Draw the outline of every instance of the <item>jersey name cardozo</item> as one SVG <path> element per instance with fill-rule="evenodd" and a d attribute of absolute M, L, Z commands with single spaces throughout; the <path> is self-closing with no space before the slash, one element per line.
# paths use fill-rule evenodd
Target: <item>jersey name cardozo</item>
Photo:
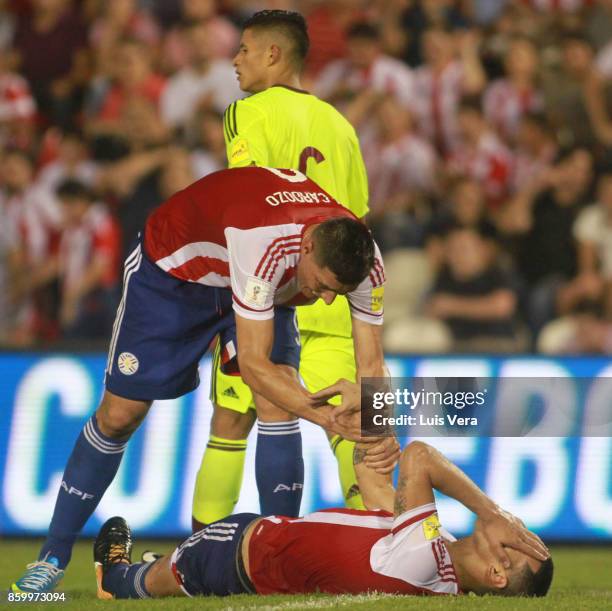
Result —
<path fill-rule="evenodd" d="M 298 289 L 296 273 L 303 232 L 308 226 L 338 217 L 357 219 L 354 214 L 339 204 L 315 183 L 298 171 L 253 166 L 221 171 L 211 174 L 172 196 L 152 213 L 146 223 L 144 245 L 147 256 L 166 272 L 185 281 L 232 290 L 234 311 L 245 318 L 261 320 L 273 318 L 275 305 L 301 305 L 308 302 Z M 375 265 L 368 277 L 348 296 L 352 315 L 371 324 L 382 324 L 382 310 L 373 308 L 375 290 L 384 285 L 384 272 L 381 255 L 376 247 Z"/>

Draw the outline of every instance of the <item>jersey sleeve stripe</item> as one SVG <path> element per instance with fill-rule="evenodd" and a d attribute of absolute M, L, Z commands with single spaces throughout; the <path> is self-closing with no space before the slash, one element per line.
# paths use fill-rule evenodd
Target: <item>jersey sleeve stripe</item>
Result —
<path fill-rule="evenodd" d="M 394 527 L 391 532 L 395 535 L 400 531 L 409 526 L 415 523 L 425 519 L 436 513 L 435 509 L 431 510 L 428 510 L 409 518 L 405 521 L 399 525 Z"/>
<path fill-rule="evenodd" d="M 238 135 L 237 120 L 237 102 L 234 102 L 232 106 L 232 112 L 233 126 L 234 136 Z"/>
<path fill-rule="evenodd" d="M 234 102 L 228 106 L 224 114 L 224 121 L 226 128 L 228 136 L 228 140 L 232 140 L 236 134 L 232 131 L 231 124 L 231 119 L 232 107 L 235 106 L 236 102 Z"/>
<path fill-rule="evenodd" d="M 292 254 L 296 254 L 300 252 L 300 243 L 296 244 L 287 244 L 283 246 L 283 248 L 276 253 L 271 261 L 271 264 L 267 272 L 264 274 L 263 279 L 269 282 L 271 281 L 282 258 L 285 256 Z"/>
<path fill-rule="evenodd" d="M 245 304 L 233 293 L 233 299 L 234 303 L 244 310 L 256 313 L 261 314 L 268 312 L 274 309 L 273 305 L 261 310 L 253 308 Z"/>
<path fill-rule="evenodd" d="M 294 234 L 278 238 L 277 238 L 270 243 L 265 252 L 263 256 L 260 260 L 255 271 L 255 276 L 259 276 L 262 271 L 263 266 L 267 263 L 269 257 L 273 257 L 273 252 L 277 247 L 279 245 L 286 241 L 293 241 L 297 238 L 302 237 L 298 234 Z"/>

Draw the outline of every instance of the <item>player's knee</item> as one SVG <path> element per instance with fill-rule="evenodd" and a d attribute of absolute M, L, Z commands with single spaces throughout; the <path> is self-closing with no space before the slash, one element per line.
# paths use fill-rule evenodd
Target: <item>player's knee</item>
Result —
<path fill-rule="evenodd" d="M 428 443 L 416 440 L 409 443 L 404 449 L 401 454 L 400 463 L 410 465 L 410 469 L 415 468 L 423 467 L 429 460 L 432 447 Z"/>
<path fill-rule="evenodd" d="M 102 434 L 115 439 L 124 439 L 129 437 L 136 430 L 148 411 L 149 404 L 123 400 L 116 396 L 112 399 L 105 397 L 102 402 L 96 413 L 97 424 Z"/>
<path fill-rule="evenodd" d="M 247 413 L 242 413 L 216 405 L 215 404 L 211 425 L 211 433 L 216 436 L 227 439 L 245 439 L 248 435 L 252 427 L 254 420 L 254 415 L 253 410 L 248 410 Z"/>

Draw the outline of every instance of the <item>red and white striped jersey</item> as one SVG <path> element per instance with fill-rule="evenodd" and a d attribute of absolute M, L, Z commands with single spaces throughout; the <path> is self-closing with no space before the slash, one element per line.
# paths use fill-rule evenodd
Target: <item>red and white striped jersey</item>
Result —
<path fill-rule="evenodd" d="M 386 143 L 375 140 L 368 145 L 364 145 L 364 158 L 369 177 L 370 195 L 370 208 L 372 212 L 378 212 L 390 198 L 406 191 L 434 194 L 437 189 L 437 180 L 438 160 L 436 152 L 429 142 L 415 134 L 407 133 L 403 137 L 390 143 Z"/>
<path fill-rule="evenodd" d="M 413 109 L 418 120 L 417 124 L 421 132 L 440 152 L 447 153 L 455 148 L 458 141 L 457 112 L 459 103 L 463 93 L 464 68 L 460 61 L 451 61 L 440 74 L 435 74 L 429 66 L 425 65 L 415 70 Z"/>
<path fill-rule="evenodd" d="M 151 214 L 145 228 L 145 252 L 160 268 L 178 278 L 208 286 L 232 288 L 234 311 L 244 318 L 263 320 L 274 317 L 274 305 L 300 305 L 309 303 L 299 289 L 296 275 L 303 232 L 309 226 L 336 217 L 357 218 L 301 172 L 251 166 L 216 172 L 207 176 L 174 195 Z M 382 324 L 382 305 L 378 288 L 384 284 L 384 270 L 380 254 L 376 248 L 375 265 L 368 277 L 348 296 L 352 316 L 372 324 Z"/>
<path fill-rule="evenodd" d="M 347 59 L 336 60 L 327 65 L 316 80 L 315 87 L 315 92 L 319 97 L 326 98 L 330 96 L 336 88 L 341 83 L 357 93 L 361 92 L 366 88 L 395 97 L 399 103 L 406 107 L 411 107 L 414 92 L 413 75 L 411 70 L 402 62 L 392 57 L 380 54 L 368 69 L 357 68 Z"/>
<path fill-rule="evenodd" d="M 489 122 L 498 132 L 504 138 L 511 141 L 515 138 L 519 126 L 520 120 L 525 113 L 543 110 L 544 100 L 540 91 L 533 89 L 521 91 L 508 79 L 497 79 L 486 89 L 483 99 L 483 108 L 485 116 Z"/>
<path fill-rule="evenodd" d="M 102 260 L 105 265 L 105 272 L 101 280 L 101 287 L 110 288 L 117 284 L 118 278 L 120 251 L 120 233 L 118 225 L 105 207 L 100 204 L 94 204 L 89 208 L 81 221 L 76 225 L 71 225 L 64 229 L 61 236 L 59 253 L 61 270 L 64 288 L 69 290 L 81 282 L 90 264 L 95 260 Z"/>
<path fill-rule="evenodd" d="M 441 534 L 435 504 L 431 503 L 410 510 L 395 518 L 386 511 L 365 511 L 346 509 L 330 509 L 295 518 L 273 516 L 264 519 L 255 527 L 249 543 L 249 567 L 251 580 L 258 594 L 326 592 L 336 594 L 374 591 L 401 594 L 459 594 L 456 574 L 444 540 Z"/>
<path fill-rule="evenodd" d="M 456 173 L 466 175 L 481 183 L 489 205 L 495 206 L 500 204 L 509 191 L 513 167 L 513 157 L 510 151 L 493 132 L 489 131 L 482 136 L 476 146 L 464 144 L 455 151 L 449 162 L 450 168 Z"/>
<path fill-rule="evenodd" d="M 22 248 L 28 264 L 35 265 L 39 264 L 57 251 L 62 222 L 62 213 L 58 202 L 52 193 L 44 189 L 33 186 L 26 189 L 21 193 L 7 196 L 4 202 L 5 215 L 2 222 L 7 224 L 18 237 L 17 242 Z"/>

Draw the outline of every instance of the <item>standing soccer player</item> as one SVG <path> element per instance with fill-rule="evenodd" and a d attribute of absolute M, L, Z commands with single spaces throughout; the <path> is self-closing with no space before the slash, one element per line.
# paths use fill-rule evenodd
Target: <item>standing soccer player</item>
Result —
<path fill-rule="evenodd" d="M 368 193 L 366 172 L 355 131 L 345 118 L 329 104 L 301 89 L 300 75 L 309 47 L 308 33 L 304 19 L 299 13 L 277 10 L 259 11 L 245 23 L 240 46 L 234 62 L 241 90 L 254 94 L 230 105 L 223 116 L 229 168 L 253 165 L 299 169 L 360 218 L 368 212 Z M 215 405 L 210 437 L 196 481 L 193 505 L 194 530 L 232 513 L 240 492 L 247 439 L 255 418 L 255 403 L 251 391 L 240 378 L 236 364 L 234 346 L 219 344 L 214 358 L 212 399 Z M 303 463 L 299 422 L 293 415 L 257 398 L 258 436 L 256 458 L 256 476 L 262 512 L 294 516 L 299 515 L 303 478 Z M 308 389 L 315 392 L 342 379 L 355 380 L 357 374 L 347 299 L 340 296 L 329 308 L 321 301 L 308 309 L 298 308 L 298 319 L 302 346 L 300 373 Z M 330 441 L 338 463 L 342 489 L 347 507 L 363 508 L 352 461 L 354 443 L 332 435 Z M 382 303 L 382 287 L 376 297 Z"/>
<path fill-rule="evenodd" d="M 315 395 L 308 392 L 298 381 L 299 349 L 298 333 L 294 323 L 293 305 L 312 304 L 319 297 L 330 305 L 338 294 L 348 295 L 356 354 L 366 373 L 377 376 L 384 368 L 381 334 L 383 312 L 376 306 L 375 291 L 383 285 L 383 263 L 369 231 L 355 216 L 304 175 L 294 170 L 251 167 L 215 172 L 175 194 L 153 212 L 125 264 L 122 297 L 112 333 L 102 402 L 81 431 L 64 470 L 49 531 L 36 562 L 32 563 L 10 589 L 20 592 L 43 592 L 55 588 L 71 558 L 73 543 L 115 476 L 127 444 L 155 400 L 177 398 L 195 389 L 199 384 L 198 364 L 216 335 L 234 343 L 245 381 L 267 401 L 350 439 L 360 439 L 359 386 L 346 381 Z M 343 396 L 342 415 L 326 403 L 327 398 L 338 392 Z M 392 468 L 396 450 L 391 443 L 385 465 Z M 371 456 L 373 466 L 380 465 L 380 457 Z"/>

